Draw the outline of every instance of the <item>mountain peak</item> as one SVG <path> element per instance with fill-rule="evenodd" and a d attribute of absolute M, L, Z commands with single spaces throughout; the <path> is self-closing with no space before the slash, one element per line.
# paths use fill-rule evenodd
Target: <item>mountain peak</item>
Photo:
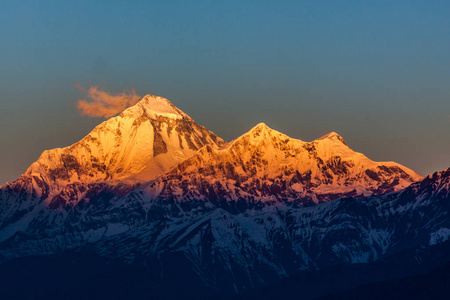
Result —
<path fill-rule="evenodd" d="M 264 123 L 260 122 L 262 123 L 259 123 L 242 136 L 242 137 L 246 136 L 250 138 L 252 140 L 265 140 L 275 136 L 288 138 L 288 137 L 281 133 L 269 127 Z"/>
<path fill-rule="evenodd" d="M 188 117 L 188 116 L 174 105 L 167 99 L 162 97 L 161 97 L 148 94 L 143 97 L 137 105 L 141 107 L 150 118 L 155 119 L 160 116 L 166 117 L 172 119 L 182 119 Z"/>
<path fill-rule="evenodd" d="M 266 123 L 261 122 L 259 123 L 250 130 L 250 132 L 254 132 L 254 131 L 258 132 L 267 131 L 272 131 L 272 129 L 265 124 Z"/>
<path fill-rule="evenodd" d="M 340 135 L 335 132 L 331 132 L 319 138 L 318 140 L 327 140 L 325 139 L 332 140 L 338 140 L 344 144 L 347 145 L 345 141 Z"/>
<path fill-rule="evenodd" d="M 245 149 L 250 145 L 258 147 L 266 147 L 270 145 L 278 147 L 282 143 L 284 143 L 289 140 L 292 141 L 303 143 L 302 141 L 292 139 L 286 135 L 273 129 L 269 127 L 263 123 L 259 123 L 248 131 L 228 144 L 228 148 L 243 147 Z"/>

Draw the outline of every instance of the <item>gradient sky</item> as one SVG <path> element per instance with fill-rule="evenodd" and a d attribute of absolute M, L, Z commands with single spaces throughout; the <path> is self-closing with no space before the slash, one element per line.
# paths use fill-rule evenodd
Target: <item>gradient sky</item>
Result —
<path fill-rule="evenodd" d="M 46 149 L 67 146 L 79 140 L 104 119 L 80 116 L 76 104 L 83 94 L 75 87 L 77 83 L 86 88 L 96 84 L 112 93 L 134 88 L 139 95 L 152 94 L 166 97 L 195 120 L 228 141 L 232 140 L 260 122 L 295 138 L 311 141 L 331 131 L 337 131 L 352 148 L 377 161 L 394 160 L 424 175 L 450 167 L 450 5 L 447 1 L 156 1 L 2 1 L 0 12 L 0 145 L 0 184 L 16 179 Z"/>

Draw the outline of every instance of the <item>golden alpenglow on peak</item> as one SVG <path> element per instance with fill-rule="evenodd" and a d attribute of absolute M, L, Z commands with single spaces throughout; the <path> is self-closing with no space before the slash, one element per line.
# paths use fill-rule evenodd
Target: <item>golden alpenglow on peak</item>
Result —
<path fill-rule="evenodd" d="M 142 100 L 137 104 L 144 109 L 145 113 L 151 118 L 155 119 L 159 116 L 165 117 L 173 119 L 181 119 L 188 116 L 174 105 L 167 99 L 162 97 L 152 95 L 148 95 L 144 96 Z"/>

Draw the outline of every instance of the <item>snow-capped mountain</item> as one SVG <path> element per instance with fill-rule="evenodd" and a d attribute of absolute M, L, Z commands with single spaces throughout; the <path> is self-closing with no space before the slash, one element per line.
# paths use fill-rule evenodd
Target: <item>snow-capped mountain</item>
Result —
<path fill-rule="evenodd" d="M 97 182 L 101 181 L 142 182 L 153 180 L 169 168 L 191 156 L 200 148 L 206 145 L 216 149 L 226 143 L 214 134 L 196 123 L 187 115 L 177 108 L 167 99 L 155 96 L 147 95 L 136 105 L 127 109 L 118 116 L 104 122 L 98 126 L 84 138 L 78 142 L 66 148 L 44 151 L 38 160 L 30 166 L 25 175 L 36 176 L 48 183 L 54 183 L 61 185 L 73 182 Z"/>
<path fill-rule="evenodd" d="M 220 202 L 240 202 L 241 209 L 246 209 L 250 203 L 266 203 L 293 201 L 298 204 L 317 203 L 345 196 L 363 196 L 386 193 L 399 190 L 420 179 L 420 175 L 398 164 L 391 162 L 374 162 L 363 155 L 350 149 L 339 135 L 332 133 L 310 143 L 290 138 L 261 124 L 228 144 L 208 130 L 197 124 L 168 100 L 160 97 L 147 95 L 136 105 L 127 109 L 121 114 L 102 123 L 80 141 L 66 148 L 45 151 L 18 180 L 1 188 L 0 227 L 0 242 L 19 232 L 34 232 L 46 228 L 56 236 L 75 224 L 84 228 L 75 230 L 81 242 L 101 238 L 102 234 L 90 235 L 85 232 L 97 227 L 104 234 L 111 234 L 142 225 L 146 221 L 141 215 L 146 215 L 154 202 L 163 211 L 168 209 L 167 203 L 178 201 L 170 213 L 196 207 L 215 207 Z M 96 204 L 97 199 L 109 198 L 108 203 Z M 97 219 L 101 220 L 101 225 L 89 223 Z M 192 204 L 202 200 L 202 205 Z M 111 227 L 122 229 L 111 231 Z M 137 215 L 136 220 L 129 215 Z M 118 209 L 128 213 L 123 214 Z"/>
<path fill-rule="evenodd" d="M 399 190 L 422 177 L 409 169 L 393 162 L 376 163 L 359 153 L 352 151 L 337 133 L 331 133 L 315 141 L 309 143 L 290 138 L 260 123 L 247 133 L 228 144 L 208 130 L 197 124 L 168 100 L 160 97 L 147 95 L 136 105 L 127 109 L 121 114 L 102 123 L 80 141 L 68 147 L 45 151 L 36 162 L 31 165 L 24 175 L 1 189 L 3 204 L 7 209 L 0 209 L 1 226 L 5 226 L 19 215 L 23 216 L 39 205 L 53 209 L 66 206 L 71 207 L 80 200 L 86 201 L 105 187 L 113 194 L 123 195 L 143 183 L 147 186 L 144 192 L 149 198 L 206 199 L 261 201 L 294 200 L 302 198 L 304 202 L 320 202 L 344 196 L 365 196 Z"/>
<path fill-rule="evenodd" d="M 424 178 L 411 170 L 393 162 L 375 162 L 348 147 L 343 138 L 333 132 L 311 142 L 294 139 L 260 124 L 228 144 L 194 121 L 166 99 L 148 95 L 118 116 L 101 124 L 79 142 L 66 148 L 46 151 L 17 181 L 0 187 L 0 263 L 19 257 L 47 255 L 69 251 L 86 251 L 102 257 L 127 263 L 145 265 L 161 281 L 178 274 L 179 270 L 189 270 L 190 284 L 211 287 L 214 291 L 241 292 L 293 275 L 300 271 L 354 263 L 369 263 L 410 248 L 428 247 L 442 243 L 450 237 L 449 198 L 450 169 Z"/>
<path fill-rule="evenodd" d="M 405 167 L 393 162 L 375 162 L 349 148 L 342 137 L 332 132 L 312 142 L 305 142 L 291 138 L 261 123 L 223 148 L 219 149 L 208 146 L 203 147 L 197 153 L 166 172 L 155 181 L 147 191 L 151 197 L 173 198 L 179 201 L 186 199 L 223 199 L 236 201 L 242 199 L 249 201 L 290 201 L 302 199 L 317 203 L 345 196 L 363 196 L 383 194 L 400 190 L 421 179 L 420 175 Z"/>
<path fill-rule="evenodd" d="M 64 222 L 64 218 L 59 219 L 48 213 L 59 207 L 72 207 L 80 200 L 86 201 L 106 191 L 114 196 L 122 196 L 135 188 L 142 183 L 153 180 L 169 168 L 191 156 L 200 148 L 207 145 L 215 149 L 225 145 L 224 141 L 213 133 L 196 123 L 187 115 L 176 107 L 167 99 L 155 96 L 147 95 L 136 105 L 125 110 L 121 114 L 102 123 L 80 141 L 68 147 L 44 151 L 37 161 L 31 165 L 25 173 L 12 183 L 4 185 L 0 190 L 1 199 L 0 208 L 0 228 L 8 227 L 0 235 L 0 240 L 18 231 L 24 230 L 36 218 L 44 218 L 48 217 L 56 222 Z"/>

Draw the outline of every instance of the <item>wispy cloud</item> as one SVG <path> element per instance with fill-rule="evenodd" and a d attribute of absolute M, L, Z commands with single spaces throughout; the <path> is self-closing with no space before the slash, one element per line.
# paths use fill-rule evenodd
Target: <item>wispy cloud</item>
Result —
<path fill-rule="evenodd" d="M 93 117 L 101 117 L 108 118 L 118 114 L 127 108 L 137 103 L 142 98 L 132 89 L 113 95 L 103 90 L 98 88 L 98 86 L 93 86 L 86 90 L 77 83 L 75 87 L 84 93 L 84 99 L 79 100 L 77 106 L 81 114 Z"/>

